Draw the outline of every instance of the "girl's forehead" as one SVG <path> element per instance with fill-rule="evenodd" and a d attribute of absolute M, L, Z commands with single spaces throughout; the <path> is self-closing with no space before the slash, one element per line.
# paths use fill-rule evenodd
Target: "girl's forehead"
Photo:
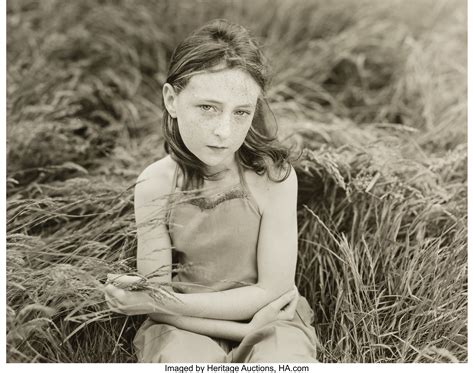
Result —
<path fill-rule="evenodd" d="M 202 98 L 210 96 L 215 97 L 219 97 L 222 99 L 240 99 L 245 98 L 251 101 L 256 101 L 261 92 L 261 88 L 252 77 L 250 74 L 240 69 L 225 69 L 217 71 L 207 71 L 195 74 L 190 79 L 186 87 L 181 93 L 186 93 L 193 98 Z"/>

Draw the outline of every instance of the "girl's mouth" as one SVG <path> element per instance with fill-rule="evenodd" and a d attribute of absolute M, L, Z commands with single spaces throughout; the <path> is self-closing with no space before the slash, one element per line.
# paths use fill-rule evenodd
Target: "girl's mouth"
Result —
<path fill-rule="evenodd" d="M 228 148 L 226 147 L 210 146 L 206 146 L 209 148 L 215 151 L 222 151 Z"/>

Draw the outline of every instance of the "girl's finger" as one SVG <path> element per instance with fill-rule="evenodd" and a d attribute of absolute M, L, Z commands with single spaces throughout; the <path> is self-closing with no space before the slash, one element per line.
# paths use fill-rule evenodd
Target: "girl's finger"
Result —
<path fill-rule="evenodd" d="M 107 275 L 107 280 L 108 282 L 113 281 L 117 278 L 118 278 L 123 275 L 119 274 L 114 274 L 110 273 L 108 274 Z"/>
<path fill-rule="evenodd" d="M 115 298 L 111 297 L 110 296 L 108 293 L 105 293 L 105 298 L 107 305 L 112 311 L 117 312 L 118 308 L 116 303 Z"/>
<path fill-rule="evenodd" d="M 105 284 L 101 289 L 105 296 L 106 297 L 113 293 L 113 288 L 112 290 L 113 285 L 109 284 Z"/>
<path fill-rule="evenodd" d="M 277 317 L 280 320 L 289 320 L 289 321 L 293 320 L 296 310 L 299 299 L 299 293 L 297 288 L 294 284 L 293 290 L 289 292 L 292 296 L 291 301 L 290 299 L 289 303 L 285 304 L 281 307 Z M 283 297 L 287 298 L 285 297 L 289 294 L 287 293 L 282 296 Z"/>
<path fill-rule="evenodd" d="M 296 293 L 296 291 L 294 290 L 292 290 L 288 292 L 283 294 L 283 295 L 272 302 L 272 305 L 279 310 L 280 310 L 286 305 L 295 297 Z"/>
<path fill-rule="evenodd" d="M 292 319 L 287 311 L 283 311 L 283 310 L 279 312 L 277 316 L 277 320 L 280 320 L 291 321 Z"/>
<path fill-rule="evenodd" d="M 104 293 L 108 294 L 109 295 L 115 296 L 119 288 L 111 284 L 106 284 L 102 289 Z"/>
<path fill-rule="evenodd" d="M 104 295 L 106 300 L 109 302 L 116 304 L 120 304 L 123 299 L 125 299 L 126 295 L 125 291 L 122 289 L 111 284 L 107 284 L 103 289 Z"/>
<path fill-rule="evenodd" d="M 292 320 L 294 317 L 297 307 L 299 299 L 299 294 L 295 294 L 295 295 L 292 301 L 286 306 L 284 310 L 280 311 L 284 313 L 288 320 Z"/>
<path fill-rule="evenodd" d="M 122 284 L 127 285 L 133 284 L 142 280 L 142 278 L 138 276 L 133 276 L 121 274 L 107 274 L 107 282 L 113 282 Z"/>

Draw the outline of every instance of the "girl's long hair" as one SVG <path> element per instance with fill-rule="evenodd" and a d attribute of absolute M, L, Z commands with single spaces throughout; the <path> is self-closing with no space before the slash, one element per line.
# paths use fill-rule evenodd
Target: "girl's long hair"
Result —
<path fill-rule="evenodd" d="M 261 88 L 262 94 L 258 99 L 256 109 L 251 126 L 242 145 L 237 152 L 236 156 L 240 166 L 244 168 L 253 170 L 260 175 L 266 174 L 272 181 L 281 182 L 288 177 L 291 169 L 290 164 L 290 150 L 277 141 L 277 126 L 274 116 L 269 107 L 265 95 L 266 88 L 269 82 L 269 74 L 266 61 L 257 43 L 249 34 L 247 30 L 243 27 L 223 19 L 218 19 L 210 22 L 194 32 L 177 46 L 172 55 L 166 82 L 173 86 L 177 93 L 184 89 L 192 76 L 197 73 L 212 69 L 218 65 L 224 64 L 228 68 L 239 68 L 249 73 Z M 163 103 L 163 131 L 165 151 L 177 162 L 184 175 L 184 181 L 183 190 L 198 188 L 202 185 L 204 179 L 212 179 L 214 175 L 206 174 L 206 165 L 187 149 L 180 135 L 176 119 L 170 116 Z M 270 128 L 270 123 L 274 123 L 274 134 Z"/>

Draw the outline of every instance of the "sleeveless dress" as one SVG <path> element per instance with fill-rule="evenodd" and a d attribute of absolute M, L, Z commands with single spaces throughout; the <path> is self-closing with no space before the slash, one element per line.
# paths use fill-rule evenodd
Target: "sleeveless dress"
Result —
<path fill-rule="evenodd" d="M 174 290 L 183 293 L 198 293 L 220 291 L 255 284 L 258 278 L 257 267 L 257 250 L 261 216 L 258 205 L 246 183 L 243 170 L 239 167 L 240 182 L 217 193 L 211 198 L 185 192 L 175 193 L 179 168 L 177 166 L 174 173 L 172 190 L 169 201 L 168 229 L 173 249 L 173 263 L 179 263 L 181 268 L 172 280 Z M 280 320 L 270 323 L 248 335 L 240 342 L 207 336 L 180 329 L 174 326 L 147 319 L 138 330 L 133 342 L 139 362 L 185 363 L 196 362 L 220 363 L 269 362 L 316 362 L 316 337 L 313 325 L 314 314 L 306 299 L 300 294 L 295 315 L 292 321 Z"/>

